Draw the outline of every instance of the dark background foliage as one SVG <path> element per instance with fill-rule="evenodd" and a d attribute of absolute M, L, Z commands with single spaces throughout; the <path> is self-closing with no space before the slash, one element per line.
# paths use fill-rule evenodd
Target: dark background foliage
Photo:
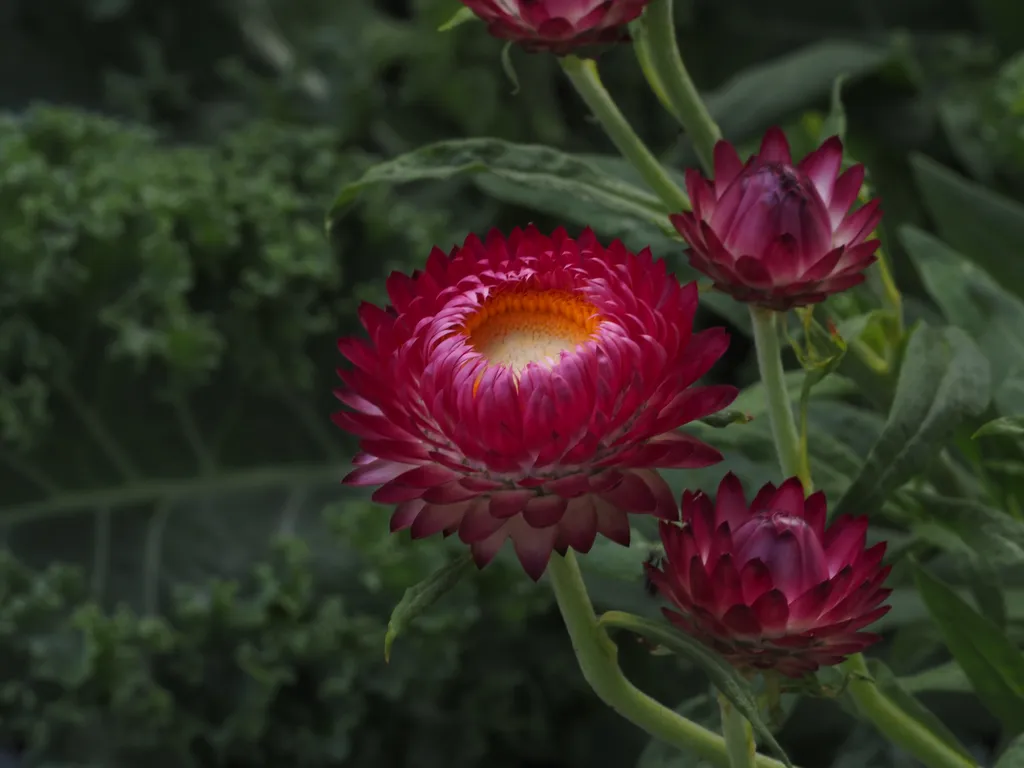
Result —
<path fill-rule="evenodd" d="M 0 10 L 0 526 L 9 554 L 0 560 L 0 746 L 32 766 L 446 766 L 690 766 L 692 761 L 654 746 L 602 707 L 584 687 L 548 592 L 503 560 L 462 585 L 397 641 L 390 665 L 383 662 L 382 640 L 390 609 L 408 586 L 443 562 L 448 545 L 387 536 L 387 511 L 338 486 L 353 446 L 329 425 L 336 336 L 352 329 L 358 301 L 381 299 L 383 275 L 420 264 L 433 244 L 449 247 L 469 232 L 525 224 L 587 224 L 569 204 L 473 181 L 369 190 L 327 241 L 322 218 L 336 190 L 375 162 L 442 138 L 491 136 L 591 155 L 628 177 L 550 58 L 514 53 L 519 93 L 501 71 L 500 46 L 474 25 L 436 32 L 458 4 L 441 0 L 5 0 Z M 920 0 L 823 3 L 810 0 L 697 0 L 679 3 L 680 45 L 728 138 L 751 147 L 765 127 L 780 122 L 808 149 L 842 74 L 851 148 L 886 203 L 886 244 L 913 317 L 950 312 L 896 233 L 907 224 L 947 236 L 919 191 L 922 155 L 1014 200 L 1024 196 L 1024 13 L 1015 0 Z M 998 727 L 985 711 L 965 706 L 963 675 L 922 682 L 920 674 L 947 659 L 914 591 L 899 586 L 886 624 L 888 663 L 986 761 L 1000 745 Z M 914 766 L 830 702 L 807 701 L 782 729 L 782 743 L 806 767 Z M 694 163 L 689 144 L 646 89 L 628 46 L 601 59 L 605 81 L 651 147 L 678 169 Z M 884 418 L 836 399 L 811 409 L 827 446 L 815 457 L 826 488 L 846 488 Z M 627 671 L 655 694 L 714 723 L 700 674 L 637 650 L 626 653 Z M 591 574 L 601 604 L 654 612 L 641 584 L 642 540 L 629 552 L 609 554 Z M 764 436 L 750 432 L 729 459 L 749 483 L 771 479 L 775 470 Z M 605 231 L 678 262 L 679 246 L 657 232 L 608 223 Z M 742 386 L 753 380 L 748 343 L 740 326 L 728 359 L 714 374 Z M 1000 606 L 1003 625 L 1019 640 L 1024 600 L 1017 587 Z M 714 482 L 718 469 L 673 481 L 691 486 Z"/>

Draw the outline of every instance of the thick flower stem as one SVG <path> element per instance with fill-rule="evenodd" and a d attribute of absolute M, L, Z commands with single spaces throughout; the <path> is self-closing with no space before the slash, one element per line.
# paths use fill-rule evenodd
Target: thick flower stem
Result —
<path fill-rule="evenodd" d="M 562 69 L 618 150 L 640 174 L 649 187 L 673 213 L 690 210 L 688 198 L 682 190 L 668 175 L 663 167 L 633 130 L 602 83 L 595 62 L 570 56 L 560 58 Z"/>
<path fill-rule="evenodd" d="M 978 768 L 978 764 L 950 748 L 917 720 L 911 717 L 881 692 L 874 681 L 864 678 L 870 676 L 863 654 L 856 654 L 843 663 L 843 670 L 852 676 L 848 690 L 861 714 L 871 721 L 885 737 L 914 756 L 929 768 Z"/>
<path fill-rule="evenodd" d="M 753 327 L 758 365 L 767 403 L 771 429 L 780 466 L 784 477 L 799 477 L 808 493 L 812 488 L 809 469 L 804 461 L 792 408 L 785 382 L 777 322 L 778 318 L 786 316 L 751 304 L 750 313 Z"/>
<path fill-rule="evenodd" d="M 574 556 L 570 550 L 564 558 L 554 554 L 548 567 L 548 575 L 583 675 L 599 698 L 622 716 L 654 737 L 705 760 L 720 768 L 731 768 L 724 738 L 685 718 L 646 695 L 630 683 L 618 666 L 616 647 L 598 621 Z M 781 763 L 767 756 L 757 755 L 749 765 L 758 768 L 783 768 Z"/>
<path fill-rule="evenodd" d="M 756 747 L 750 724 L 723 695 L 719 694 L 719 704 L 722 722 L 722 730 L 731 767 L 736 768 L 755 768 Z"/>
<path fill-rule="evenodd" d="M 692 140 L 702 166 L 707 173 L 712 174 L 714 169 L 713 157 L 715 144 L 721 137 L 721 133 L 702 100 L 683 62 L 676 38 L 673 8 L 673 0 L 653 0 L 647 8 L 642 21 L 650 63 L 658 83 L 671 106 L 671 111 L 678 119 Z"/>

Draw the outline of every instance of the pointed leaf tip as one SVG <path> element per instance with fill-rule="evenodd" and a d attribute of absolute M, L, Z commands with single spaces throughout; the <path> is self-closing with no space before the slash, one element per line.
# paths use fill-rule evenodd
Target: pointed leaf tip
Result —
<path fill-rule="evenodd" d="M 472 555 L 462 554 L 435 571 L 422 581 L 406 589 L 401 599 L 392 612 L 384 639 L 384 658 L 389 664 L 391 649 L 394 641 L 409 625 L 411 621 L 424 612 L 459 582 L 473 563 Z"/>
<path fill-rule="evenodd" d="M 447 32 L 465 23 L 479 19 L 474 12 L 467 7 L 463 7 L 458 10 L 444 23 L 438 27 L 438 32 Z"/>

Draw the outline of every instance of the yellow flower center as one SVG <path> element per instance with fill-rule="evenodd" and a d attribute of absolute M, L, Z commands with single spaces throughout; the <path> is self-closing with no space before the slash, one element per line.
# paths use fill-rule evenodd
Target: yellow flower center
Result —
<path fill-rule="evenodd" d="M 578 296 L 565 291 L 527 291 L 503 293 L 490 298 L 467 320 L 463 328 L 471 346 L 492 364 L 504 365 L 518 372 L 531 362 L 549 367 L 558 361 L 561 351 L 573 351 L 577 346 L 594 338 L 601 320 L 596 307 Z"/>

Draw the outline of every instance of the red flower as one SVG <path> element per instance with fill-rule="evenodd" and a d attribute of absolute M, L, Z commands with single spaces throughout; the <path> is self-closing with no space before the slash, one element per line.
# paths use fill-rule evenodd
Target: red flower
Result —
<path fill-rule="evenodd" d="M 732 145 L 721 140 L 714 149 L 715 179 L 708 182 L 696 169 L 687 170 L 686 181 L 693 211 L 672 216 L 672 223 L 689 244 L 688 254 L 691 265 L 714 281 L 717 288 L 742 301 L 781 311 L 822 301 L 830 294 L 839 292 L 863 282 L 865 268 L 874 262 L 879 240 L 868 240 L 883 216 L 877 199 L 850 213 L 864 179 L 864 166 L 855 165 L 839 176 L 843 149 L 839 137 L 832 137 L 794 167 L 786 137 L 778 127 L 767 131 L 760 149 L 744 166 Z"/>
<path fill-rule="evenodd" d="M 675 428 L 728 406 L 737 392 L 730 386 L 691 387 L 725 351 L 729 339 L 723 328 L 691 333 L 697 300 L 696 284 L 681 286 L 647 250 L 634 256 L 618 240 L 605 249 L 588 229 L 576 242 L 559 228 L 549 239 L 531 227 L 506 237 L 493 230 L 484 242 L 472 235 L 448 256 L 435 247 L 422 273 L 391 275 L 386 284 L 393 306 L 383 309 L 364 303 L 358 314 L 371 339 L 340 339 L 339 349 L 356 367 L 338 372 L 346 386 L 335 394 L 350 409 L 333 415 L 336 425 L 360 437 L 362 451 L 345 483 L 377 487 L 373 500 L 396 505 L 391 530 L 410 528 L 413 537 L 455 533 L 470 546 L 479 567 L 486 565 L 509 538 L 527 573 L 536 580 L 544 572 L 552 550 L 588 552 L 598 532 L 619 543 L 629 544 L 628 512 L 676 519 L 676 500 L 654 467 L 704 467 L 722 460 L 719 452 Z"/>
<path fill-rule="evenodd" d="M 865 550 L 866 518 L 840 517 L 826 529 L 826 501 L 821 491 L 806 498 L 798 478 L 789 479 L 777 488 L 771 483 L 762 488 L 748 508 L 740 481 L 731 473 L 722 480 L 714 503 L 702 492 L 685 492 L 682 504 L 683 526 L 663 522 L 660 527 L 666 555 L 661 568 L 648 564 L 648 578 L 680 612 L 665 608 L 664 613 L 675 625 L 719 652 L 739 668 L 774 669 L 789 677 L 799 677 L 822 666 L 833 665 L 877 641 L 879 636 L 859 631 L 885 614 L 890 606 L 879 606 L 892 591 L 881 587 L 891 567 L 879 567 L 885 550 L 884 542 Z"/>
<path fill-rule="evenodd" d="M 628 38 L 626 24 L 639 17 L 650 0 L 462 0 L 463 4 L 488 24 L 489 31 L 493 36 L 522 44 L 529 51 L 550 51 L 559 55 L 567 54 L 581 47 L 618 42 Z"/>

